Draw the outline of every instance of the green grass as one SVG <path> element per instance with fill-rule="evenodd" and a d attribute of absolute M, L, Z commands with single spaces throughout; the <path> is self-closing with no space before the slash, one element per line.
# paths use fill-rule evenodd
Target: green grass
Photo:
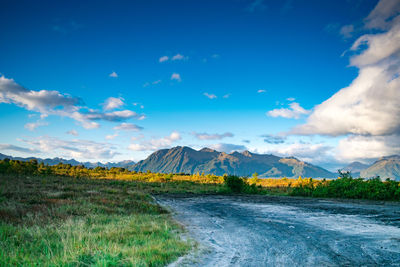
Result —
<path fill-rule="evenodd" d="M 167 211 L 155 203 L 146 192 L 156 191 L 161 192 L 171 190 L 164 186 L 122 181 L 61 177 L 35 177 L 0 175 L 0 266 L 162 266 L 173 261 L 190 250 L 192 244 L 187 241 L 182 241 L 179 236 L 182 230 L 171 218 Z"/>

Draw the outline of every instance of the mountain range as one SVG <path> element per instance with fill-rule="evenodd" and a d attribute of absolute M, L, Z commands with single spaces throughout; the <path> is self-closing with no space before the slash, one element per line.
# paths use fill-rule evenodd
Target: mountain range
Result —
<path fill-rule="evenodd" d="M 58 157 L 50 159 L 51 158 L 41 159 L 43 158 L 30 157 L 26 158 L 9 156 L 0 153 L 0 160 L 7 158 L 15 160 L 28 161 L 34 159 L 36 159 L 39 163 L 43 162 L 43 163 L 51 166 L 52 165 L 57 165 L 58 163 L 69 164 L 73 166 L 82 165 L 88 168 L 102 167 L 109 168 L 116 167 L 120 167 L 128 169 L 132 169 L 135 163 L 135 162 L 130 160 L 126 160 L 118 162 L 110 162 L 104 163 L 98 162 L 92 163 L 94 162 L 81 162 L 77 161 L 74 159 L 66 160 L 68 159 L 58 158 Z"/>
<path fill-rule="evenodd" d="M 262 177 L 299 177 L 332 178 L 337 177 L 337 175 L 325 169 L 299 160 L 293 157 L 284 158 L 273 155 L 267 155 L 257 154 L 246 151 L 240 153 L 235 151 L 229 154 L 206 148 L 199 150 L 195 150 L 189 147 L 178 146 L 170 149 L 164 149 L 156 151 L 146 159 L 138 162 L 133 169 L 137 171 L 146 171 L 168 173 L 200 173 L 222 175 L 226 173 L 241 176 L 250 176 L 256 172 Z"/>
<path fill-rule="evenodd" d="M 369 178 L 379 176 L 384 179 L 389 177 L 398 180 L 400 180 L 400 155 L 391 155 L 393 156 L 382 157 L 379 159 L 373 164 L 367 168 L 361 171 L 360 176 L 362 177 Z"/>
<path fill-rule="evenodd" d="M 323 178 L 336 178 L 338 175 L 323 168 L 300 160 L 294 157 L 280 157 L 269 154 L 258 154 L 247 151 L 241 152 L 233 152 L 229 154 L 208 148 L 204 148 L 200 150 L 195 150 L 189 147 L 178 146 L 168 149 L 163 149 L 156 151 L 145 159 L 136 163 L 129 160 L 103 163 L 99 162 L 80 162 L 73 159 L 53 158 L 42 159 L 33 157 L 25 158 L 8 156 L 0 153 L 0 160 L 6 158 L 25 161 L 35 159 L 49 165 L 55 165 L 61 163 L 74 165 L 84 165 L 85 167 L 92 168 L 99 166 L 108 168 L 115 167 L 120 167 L 132 170 L 145 172 L 149 169 L 151 172 L 172 173 L 200 173 L 220 175 L 227 173 L 242 176 L 250 176 L 254 173 L 257 172 L 261 178 L 266 177 L 285 177 L 296 178 L 300 176 L 304 177 Z M 379 176 L 383 179 L 390 178 L 400 181 L 400 155 L 393 155 L 380 158 L 371 165 L 364 164 L 360 162 L 353 162 L 341 169 L 344 171 L 350 171 L 353 177 L 357 177 L 370 178 Z"/>

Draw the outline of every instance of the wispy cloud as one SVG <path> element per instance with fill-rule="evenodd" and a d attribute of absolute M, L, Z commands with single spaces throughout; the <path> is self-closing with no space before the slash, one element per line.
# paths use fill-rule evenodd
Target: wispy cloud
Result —
<path fill-rule="evenodd" d="M 281 144 L 285 142 L 286 138 L 286 137 L 274 135 L 265 134 L 265 135 L 260 136 L 263 137 L 264 142 L 271 144 Z"/>
<path fill-rule="evenodd" d="M 186 56 L 182 56 L 184 55 L 177 53 L 179 54 L 174 55 L 171 59 L 173 61 L 182 60 L 186 60 L 189 58 Z"/>
<path fill-rule="evenodd" d="M 232 133 L 228 132 L 221 134 L 216 134 L 202 133 L 193 132 L 192 134 L 198 139 L 201 140 L 219 140 L 228 137 L 233 137 L 234 135 Z"/>
<path fill-rule="evenodd" d="M 39 153 L 39 151 L 35 149 L 31 148 L 27 148 L 13 145 L 9 144 L 0 144 L 0 150 L 3 151 L 3 150 L 8 151 L 13 151 L 27 153 Z"/>
<path fill-rule="evenodd" d="M 181 82 L 182 79 L 181 78 L 180 74 L 176 73 L 173 73 L 171 76 L 171 80 L 175 80 L 179 82 Z"/>
<path fill-rule="evenodd" d="M 63 94 L 57 91 L 42 90 L 38 91 L 27 89 L 18 84 L 12 79 L 5 78 L 4 76 L 0 76 L 0 103 L 14 104 L 30 111 L 40 112 L 42 118 L 52 115 L 71 118 L 81 123 L 83 127 L 89 129 L 98 128 L 99 124 L 95 121 L 103 120 L 108 121 L 123 121 L 132 118 L 141 119 L 146 116 L 143 114 L 138 114 L 130 110 L 125 110 L 109 112 L 104 112 L 88 108 L 84 106 L 83 101 L 79 98 L 71 96 L 67 94 Z M 111 101 L 113 106 L 120 104 L 118 100 L 116 101 Z"/>
<path fill-rule="evenodd" d="M 400 14 L 400 5 L 400 1 L 381 0 L 365 21 L 365 28 L 385 31 L 372 34 L 364 34 L 355 41 L 351 48 L 355 55 L 350 58 L 350 65 L 359 68 L 358 75 L 349 86 L 340 90 L 328 99 L 315 107 L 308 119 L 306 124 L 295 127 L 291 132 L 297 134 L 317 134 L 335 136 L 352 134 L 359 135 L 371 135 L 375 136 L 384 135 L 400 134 L 400 81 Z"/>
<path fill-rule="evenodd" d="M 163 56 L 159 58 L 159 62 L 161 63 L 169 60 L 169 57 L 167 56 Z"/>
<path fill-rule="evenodd" d="M 133 105 L 138 107 L 142 109 L 144 109 L 144 105 L 140 103 L 136 102 L 134 103 L 133 104 Z"/>
<path fill-rule="evenodd" d="M 124 99 L 120 97 L 118 98 L 112 97 L 108 97 L 102 105 L 104 110 L 111 110 L 116 109 L 121 107 L 126 104 L 123 101 Z"/>
<path fill-rule="evenodd" d="M 310 111 L 308 110 L 306 110 L 299 105 L 299 103 L 293 102 L 289 104 L 289 108 L 285 108 L 275 109 L 267 112 L 266 115 L 272 117 L 277 117 L 290 118 L 299 119 L 302 115 L 306 115 L 310 113 Z"/>
<path fill-rule="evenodd" d="M 333 147 L 322 143 L 312 144 L 314 143 L 307 143 L 297 142 L 292 144 L 273 146 L 269 146 L 267 150 L 261 152 L 264 153 L 272 154 L 284 157 L 292 156 L 304 161 L 309 162 L 316 164 L 322 162 L 336 161 L 333 157 Z"/>
<path fill-rule="evenodd" d="M 79 135 L 77 131 L 75 130 L 70 130 L 65 133 L 67 134 L 75 136 L 78 136 Z"/>
<path fill-rule="evenodd" d="M 215 99 L 218 97 L 214 94 L 204 93 L 203 95 L 210 99 Z"/>
<path fill-rule="evenodd" d="M 25 128 L 29 130 L 29 131 L 33 131 L 37 128 L 41 126 L 45 126 L 49 124 L 48 123 L 41 120 L 38 120 L 38 121 L 30 123 L 26 123 L 24 127 Z"/>
<path fill-rule="evenodd" d="M 118 76 L 118 74 L 114 71 L 108 75 L 110 76 L 108 77 L 117 78 Z"/>
<path fill-rule="evenodd" d="M 110 135 L 106 135 L 105 139 L 108 140 L 112 140 L 116 138 L 117 136 L 118 138 L 118 133 L 117 133 Z"/>
<path fill-rule="evenodd" d="M 160 63 L 168 61 L 178 61 L 187 60 L 190 58 L 187 56 L 185 56 L 179 53 L 171 57 L 165 56 L 160 57 L 159 60 Z"/>
<path fill-rule="evenodd" d="M 145 140 L 139 143 L 134 143 L 130 144 L 128 148 L 131 150 L 138 151 L 154 151 L 159 149 L 166 148 L 170 147 L 173 143 L 181 139 L 180 133 L 176 131 L 174 131 L 168 136 L 166 136 L 162 138 L 157 139 Z"/>
<path fill-rule="evenodd" d="M 353 25 L 349 24 L 351 25 L 346 25 L 342 26 L 339 32 L 342 37 L 343 35 L 343 38 L 347 39 L 352 37 L 354 33 L 355 30 Z"/>
<path fill-rule="evenodd" d="M 151 85 L 156 85 L 161 83 L 163 81 L 161 80 L 156 80 L 152 82 L 147 82 L 143 84 L 143 87 L 147 87 Z"/>
<path fill-rule="evenodd" d="M 29 139 L 23 139 L 20 141 L 24 142 L 32 147 L 36 150 L 47 155 L 54 153 L 58 153 L 64 157 L 70 158 L 81 159 L 110 159 L 119 154 L 118 150 L 115 146 L 108 143 L 103 143 L 86 140 L 77 139 L 69 141 L 60 139 L 55 137 L 45 136 L 42 136 L 33 138 Z"/>
<path fill-rule="evenodd" d="M 221 152 L 231 153 L 235 151 L 242 151 L 247 150 L 247 147 L 243 145 L 230 144 L 226 143 L 221 143 L 213 145 L 212 144 L 211 148 Z"/>
<path fill-rule="evenodd" d="M 113 128 L 114 130 L 118 130 L 133 131 L 139 131 L 143 129 L 144 128 L 135 124 L 129 123 L 122 123 L 118 125 Z"/>
<path fill-rule="evenodd" d="M 257 89 L 257 93 L 265 93 L 267 91 L 263 89 L 259 89 L 258 91 Z"/>

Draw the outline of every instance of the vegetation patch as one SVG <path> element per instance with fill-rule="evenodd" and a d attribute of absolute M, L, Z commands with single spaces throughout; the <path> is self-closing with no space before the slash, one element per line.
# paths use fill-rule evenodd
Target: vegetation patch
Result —
<path fill-rule="evenodd" d="M 93 179 L 50 176 L 32 176 L 0 175 L 0 266 L 159 266 L 163 266 L 183 255 L 191 248 L 191 244 L 180 239 L 179 234 L 182 230 L 178 225 L 174 223 L 167 211 L 152 201 L 150 196 L 137 190 L 137 184 L 132 182 Z M 87 193 L 88 191 L 102 192 L 98 194 Z"/>
<path fill-rule="evenodd" d="M 352 178 L 349 173 L 339 173 L 339 179 L 331 180 L 317 180 L 309 178 L 287 179 L 259 179 L 256 173 L 251 178 L 228 175 L 220 176 L 200 174 L 169 174 L 132 172 L 122 168 L 101 168 L 89 169 L 84 167 L 61 164 L 54 166 L 47 166 L 34 161 L 26 162 L 11 160 L 0 160 L 0 266 L 90 266 L 163 266 L 188 252 L 192 245 L 187 241 L 182 241 L 179 236 L 182 229 L 174 223 L 167 211 L 153 201 L 151 194 L 174 193 L 229 194 L 235 193 L 256 194 L 274 194 L 313 197 L 348 198 L 400 201 L 400 189 L 399 182 L 389 180 Z"/>
<path fill-rule="evenodd" d="M 295 196 L 320 197 L 321 198 L 343 198 L 360 199 L 383 200 L 391 200 L 400 201 L 400 183 L 392 180 L 381 181 L 379 177 L 367 180 L 360 178 L 353 178 L 349 172 L 339 172 L 340 176 L 338 179 L 332 180 L 323 180 L 316 183 L 311 179 L 294 188 L 290 191 L 290 195 Z"/>

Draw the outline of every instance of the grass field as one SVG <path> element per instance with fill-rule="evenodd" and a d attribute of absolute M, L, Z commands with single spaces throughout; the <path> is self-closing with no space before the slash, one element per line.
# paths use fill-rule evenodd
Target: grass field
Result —
<path fill-rule="evenodd" d="M 366 180 L 360 178 L 354 179 L 347 173 L 341 173 L 341 179 L 331 180 L 314 180 L 310 178 L 287 179 L 260 179 L 255 175 L 251 178 L 241 178 L 236 176 L 194 175 L 181 174 L 141 173 L 131 172 L 124 169 L 91 169 L 67 165 L 46 166 L 31 162 L 6 161 L 0 161 L 0 266 L 163 266 L 186 254 L 195 244 L 190 241 L 180 240 L 180 234 L 185 230 L 173 221 L 168 211 L 156 204 L 150 195 L 164 193 L 225 194 L 239 193 L 246 194 L 272 194 L 317 197 L 354 198 L 400 201 L 400 183 L 395 181 L 382 181 L 378 178 Z"/>
<path fill-rule="evenodd" d="M 146 192 L 168 191 L 168 187 L 163 186 L 124 181 L 46 176 L 22 176 L 0 175 L 0 266 L 162 266 L 174 260 L 192 248 L 190 242 L 180 240 L 179 235 L 182 230 L 171 218 L 167 211 L 156 204 Z M 188 190 L 183 183 L 181 190 Z"/>

